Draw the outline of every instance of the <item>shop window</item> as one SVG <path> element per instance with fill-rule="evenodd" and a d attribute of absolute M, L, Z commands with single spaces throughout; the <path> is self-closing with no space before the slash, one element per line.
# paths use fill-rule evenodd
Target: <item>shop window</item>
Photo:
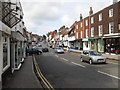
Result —
<path fill-rule="evenodd" d="M 8 41 L 7 37 L 4 37 L 3 40 L 3 68 L 5 68 L 8 64 Z"/>

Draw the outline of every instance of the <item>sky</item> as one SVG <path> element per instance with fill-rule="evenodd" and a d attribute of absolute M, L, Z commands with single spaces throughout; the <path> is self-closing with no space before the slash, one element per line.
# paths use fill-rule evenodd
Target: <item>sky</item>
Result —
<path fill-rule="evenodd" d="M 22 5 L 24 15 L 24 19 L 25 25 L 28 31 L 33 33 L 36 34 L 41 35 L 46 34 L 51 31 L 57 30 L 64 25 L 67 27 L 70 27 L 75 21 L 79 21 L 80 13 L 82 13 L 83 17 L 84 18 L 88 16 L 89 14 L 89 10 L 91 6 L 93 9 L 93 13 L 95 13 L 112 4 L 113 2 L 113 0 L 20 0 Z"/>

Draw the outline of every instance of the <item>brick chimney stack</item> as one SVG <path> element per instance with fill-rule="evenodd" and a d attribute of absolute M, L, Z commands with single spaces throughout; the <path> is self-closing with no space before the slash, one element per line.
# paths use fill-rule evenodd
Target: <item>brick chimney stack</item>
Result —
<path fill-rule="evenodd" d="M 93 13 L 92 7 L 90 7 L 89 15 L 92 15 Z"/>
<path fill-rule="evenodd" d="M 80 16 L 80 20 L 84 19 L 83 18 L 81 13 Z"/>

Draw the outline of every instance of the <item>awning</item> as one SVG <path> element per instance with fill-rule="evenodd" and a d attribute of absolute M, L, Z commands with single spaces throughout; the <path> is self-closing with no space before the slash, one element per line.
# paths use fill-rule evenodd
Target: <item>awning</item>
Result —
<path fill-rule="evenodd" d="M 101 37 L 91 37 L 88 39 L 101 39 Z"/>
<path fill-rule="evenodd" d="M 88 39 L 82 39 L 82 41 L 88 41 Z"/>

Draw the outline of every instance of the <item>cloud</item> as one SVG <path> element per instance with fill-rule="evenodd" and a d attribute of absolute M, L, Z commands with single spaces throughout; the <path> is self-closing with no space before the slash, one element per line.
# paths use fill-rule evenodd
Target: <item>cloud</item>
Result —
<path fill-rule="evenodd" d="M 63 25 L 70 26 L 74 21 L 74 19 L 69 15 L 65 15 L 61 17 L 61 22 Z"/>
<path fill-rule="evenodd" d="M 83 18 L 89 15 L 89 8 L 92 7 L 93 7 L 93 11 L 94 13 L 97 12 L 102 9 L 108 6 L 112 3 L 112 0 L 80 0 L 20 0 L 22 1 L 22 5 L 24 14 L 25 25 L 27 26 L 28 31 L 32 31 L 33 33 L 44 34 L 50 31 L 52 31 L 56 29 L 58 29 L 62 26 L 65 25 L 69 27 L 74 23 L 74 22 L 79 20 L 79 16 L 81 12 L 83 14 Z"/>
<path fill-rule="evenodd" d="M 54 4 L 52 3 L 47 3 L 41 2 L 43 3 L 37 2 L 32 2 L 34 3 L 30 2 L 24 2 L 23 4 L 24 10 L 26 13 L 25 14 L 25 18 L 28 18 L 37 24 L 39 24 L 39 25 L 43 23 L 45 22 L 43 21 L 53 21 L 57 20 L 60 14 L 59 13 L 59 4 L 57 7 L 55 2 Z"/>

